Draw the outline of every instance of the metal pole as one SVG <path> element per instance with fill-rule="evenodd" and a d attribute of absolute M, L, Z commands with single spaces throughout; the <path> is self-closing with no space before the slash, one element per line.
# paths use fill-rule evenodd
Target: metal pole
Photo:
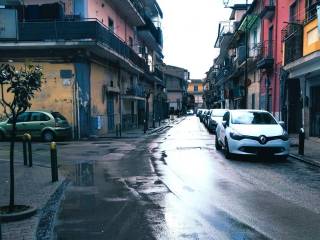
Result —
<path fill-rule="evenodd" d="M 303 128 L 301 128 L 299 132 L 299 155 L 304 155 L 304 150 L 305 136 L 305 132 Z"/>
<path fill-rule="evenodd" d="M 52 178 L 52 182 L 54 182 L 58 181 L 58 172 L 57 155 L 57 147 L 55 142 L 51 142 L 50 148 L 51 156 L 51 170 Z"/>
<path fill-rule="evenodd" d="M 32 146 L 31 141 L 32 139 L 30 134 L 25 134 L 26 139 L 28 146 L 28 153 L 29 167 L 32 167 L 33 166 L 32 151 Z"/>
<path fill-rule="evenodd" d="M 248 38 L 248 32 L 247 34 L 248 28 L 248 17 L 246 21 L 245 32 L 245 52 L 246 50 L 245 57 L 245 72 L 244 79 L 245 77 L 244 85 L 245 83 L 244 90 L 244 99 L 243 108 L 247 109 L 247 90 L 248 72 Z M 248 0 L 246 0 L 246 11 L 248 11 Z M 248 13 L 249 12 L 245 13 L 248 14 Z"/>
<path fill-rule="evenodd" d="M 27 148 L 27 137 L 25 133 L 23 136 L 23 154 L 24 166 L 27 166 L 28 164 Z"/>

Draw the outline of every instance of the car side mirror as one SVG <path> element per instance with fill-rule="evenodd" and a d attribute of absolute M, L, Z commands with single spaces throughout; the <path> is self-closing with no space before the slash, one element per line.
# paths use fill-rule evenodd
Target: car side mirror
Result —
<path fill-rule="evenodd" d="M 222 124 L 225 129 L 227 126 L 227 121 L 222 121 Z"/>
<path fill-rule="evenodd" d="M 279 121 L 279 125 L 281 125 L 284 129 L 285 127 L 285 122 L 283 121 Z"/>

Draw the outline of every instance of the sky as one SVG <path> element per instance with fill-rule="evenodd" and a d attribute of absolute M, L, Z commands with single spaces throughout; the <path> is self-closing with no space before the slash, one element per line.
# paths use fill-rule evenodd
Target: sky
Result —
<path fill-rule="evenodd" d="M 217 37 L 218 27 L 219 21 L 227 20 L 230 16 L 231 10 L 228 8 L 224 8 L 223 0 L 157 0 L 163 12 L 162 29 L 163 30 L 164 46 L 163 50 L 164 56 L 164 61 L 166 64 L 184 68 L 190 72 L 190 79 L 200 79 L 205 78 L 205 74 L 213 64 L 213 60 L 218 54 L 220 50 L 213 48 Z"/>

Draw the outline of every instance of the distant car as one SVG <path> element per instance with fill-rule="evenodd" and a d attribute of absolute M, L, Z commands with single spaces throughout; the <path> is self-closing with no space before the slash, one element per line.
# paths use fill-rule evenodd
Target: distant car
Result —
<path fill-rule="evenodd" d="M 200 117 L 201 114 L 204 109 L 199 108 L 199 110 L 198 108 L 196 115 L 197 113 L 197 117 Z"/>
<path fill-rule="evenodd" d="M 187 111 L 187 115 L 193 115 L 194 113 L 195 112 L 191 109 Z"/>
<path fill-rule="evenodd" d="M 216 149 L 220 151 L 223 147 L 227 159 L 230 158 L 232 154 L 245 155 L 273 155 L 283 159 L 288 158 L 290 144 L 287 132 L 283 128 L 283 122 L 278 122 L 268 111 L 254 110 L 228 110 L 223 117 L 223 121 L 219 123 L 216 132 Z"/>
<path fill-rule="evenodd" d="M 208 128 L 208 121 L 212 111 L 212 109 L 209 109 L 204 116 L 204 120 L 203 121 L 204 125 Z"/>
<path fill-rule="evenodd" d="M 17 122 L 17 137 L 22 137 L 24 133 L 28 133 L 34 138 L 40 138 L 44 141 L 49 142 L 55 139 L 60 138 L 70 138 L 72 132 L 71 127 L 65 117 L 58 112 L 36 111 L 28 111 L 23 113 L 18 117 Z M 10 118 L 0 123 L 0 140 L 6 139 L 10 137 L 12 128 L 12 119 Z"/>
<path fill-rule="evenodd" d="M 204 108 L 201 112 L 200 116 L 199 114 L 200 122 L 204 122 L 204 119 L 206 115 L 209 110 L 205 109 Z"/>
<path fill-rule="evenodd" d="M 211 113 L 208 119 L 208 130 L 211 132 L 215 133 L 217 125 L 222 122 L 223 117 L 227 110 L 228 109 L 212 109 Z"/>

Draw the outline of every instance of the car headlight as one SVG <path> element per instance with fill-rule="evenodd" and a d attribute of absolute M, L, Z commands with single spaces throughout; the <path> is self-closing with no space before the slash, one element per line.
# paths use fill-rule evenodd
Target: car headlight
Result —
<path fill-rule="evenodd" d="M 230 132 L 230 136 L 232 139 L 240 141 L 240 140 L 244 139 L 244 136 L 234 131 L 232 132 Z"/>
<path fill-rule="evenodd" d="M 280 139 L 284 141 L 288 141 L 289 140 L 289 136 L 287 132 L 284 130 L 282 136 L 281 134 Z"/>

